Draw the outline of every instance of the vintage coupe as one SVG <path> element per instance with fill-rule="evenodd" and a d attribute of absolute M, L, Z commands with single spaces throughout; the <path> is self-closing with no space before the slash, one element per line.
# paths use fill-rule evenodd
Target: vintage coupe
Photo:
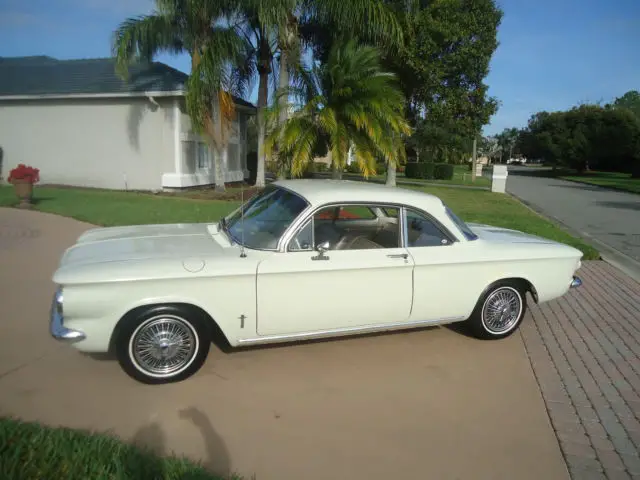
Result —
<path fill-rule="evenodd" d="M 580 268 L 582 253 L 575 248 L 514 230 L 464 223 L 437 197 L 418 191 L 362 182 L 300 179 L 273 182 L 228 216 L 212 224 L 177 224 L 100 228 L 88 230 L 64 253 L 53 279 L 57 287 L 51 309 L 50 334 L 84 352 L 115 352 L 124 371 L 143 383 L 165 383 L 185 379 L 200 369 L 208 353 L 213 333 L 221 332 L 232 347 L 416 327 L 464 321 L 474 335 L 482 339 L 505 338 L 517 329 L 525 313 L 527 291 L 536 302 L 547 302 L 582 284 L 574 274 Z"/>

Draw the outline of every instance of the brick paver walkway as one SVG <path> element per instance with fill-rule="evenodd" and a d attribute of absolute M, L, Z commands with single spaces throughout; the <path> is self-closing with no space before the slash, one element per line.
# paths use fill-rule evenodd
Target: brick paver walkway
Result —
<path fill-rule="evenodd" d="M 553 425 L 573 479 L 640 479 L 640 284 L 603 261 L 585 261 L 578 274 L 583 280 L 584 284 L 560 299 L 538 306 L 530 302 L 531 310 L 521 327 L 521 333 Z"/>

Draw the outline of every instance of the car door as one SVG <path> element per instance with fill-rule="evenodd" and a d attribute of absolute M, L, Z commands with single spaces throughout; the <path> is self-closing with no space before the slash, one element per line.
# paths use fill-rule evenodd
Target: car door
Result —
<path fill-rule="evenodd" d="M 414 298 L 410 321 L 422 322 L 464 319 L 469 307 L 469 296 L 467 292 L 471 283 L 475 283 L 470 275 L 469 264 L 466 260 L 469 254 L 467 242 L 461 243 L 439 222 L 424 212 L 408 208 L 405 209 L 406 241 L 407 249 L 414 262 Z"/>
<path fill-rule="evenodd" d="M 332 205 L 315 213 L 293 236 L 286 251 L 277 253 L 262 261 L 258 267 L 257 288 L 258 334 L 262 336 L 287 335 L 338 330 L 356 330 L 370 326 L 408 321 L 412 300 L 412 276 L 413 262 L 401 242 L 399 215 L 395 217 L 373 212 L 382 212 L 365 205 Z M 316 246 L 328 242 L 328 251 L 318 252 Z"/>

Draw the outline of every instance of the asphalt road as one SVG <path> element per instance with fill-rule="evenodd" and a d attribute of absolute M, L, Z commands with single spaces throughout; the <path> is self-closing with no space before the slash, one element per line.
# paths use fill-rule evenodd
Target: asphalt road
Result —
<path fill-rule="evenodd" d="M 603 257 L 620 267 L 637 279 L 640 277 L 640 195 L 606 189 L 594 186 L 540 176 L 536 176 L 537 167 L 510 167 L 507 183 L 507 191 L 516 196 L 536 210 L 559 221 L 599 249 Z"/>

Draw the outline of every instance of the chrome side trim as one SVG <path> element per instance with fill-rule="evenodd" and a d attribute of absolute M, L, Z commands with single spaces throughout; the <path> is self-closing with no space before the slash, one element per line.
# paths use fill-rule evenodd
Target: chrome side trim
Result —
<path fill-rule="evenodd" d="M 576 288 L 581 286 L 582 285 L 582 281 L 579 277 L 575 276 L 573 276 L 573 279 L 570 285 L 570 288 Z"/>
<path fill-rule="evenodd" d="M 406 329 L 427 326 L 432 326 L 466 320 L 466 317 L 449 317 L 441 319 L 426 321 L 396 322 L 371 326 L 371 325 L 355 327 L 351 327 L 327 330 L 289 334 L 275 335 L 270 335 L 256 338 L 242 339 L 237 340 L 239 344 L 250 344 L 279 341 L 293 340 L 331 336 L 339 336 L 360 333 L 368 333 L 380 331 L 400 329 Z"/>
<path fill-rule="evenodd" d="M 73 343 L 80 341 L 86 338 L 84 332 L 67 328 L 63 324 L 63 316 L 60 310 L 58 300 L 59 292 L 56 292 L 52 301 L 50 313 L 50 335 L 57 340 Z"/>

